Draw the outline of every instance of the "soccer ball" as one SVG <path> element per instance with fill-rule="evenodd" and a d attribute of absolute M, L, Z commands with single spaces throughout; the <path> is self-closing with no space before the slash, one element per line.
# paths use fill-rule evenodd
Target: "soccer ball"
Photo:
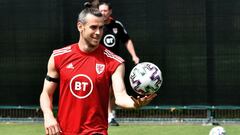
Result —
<path fill-rule="evenodd" d="M 217 127 L 213 127 L 210 132 L 209 135 L 226 135 L 226 132 L 224 128 L 220 126 L 215 126 Z"/>
<path fill-rule="evenodd" d="M 138 64 L 131 70 L 129 78 L 130 84 L 134 91 L 141 95 L 149 95 L 154 93 L 157 91 L 158 91 L 162 84 L 163 80 L 161 71 L 155 64 L 148 62 L 143 62 Z"/>

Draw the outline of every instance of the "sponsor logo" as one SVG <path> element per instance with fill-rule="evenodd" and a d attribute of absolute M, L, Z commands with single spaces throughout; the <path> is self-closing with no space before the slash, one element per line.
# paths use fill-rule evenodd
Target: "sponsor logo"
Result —
<path fill-rule="evenodd" d="M 109 34 L 108 34 L 105 36 L 104 37 L 103 41 L 105 46 L 109 47 L 113 47 L 115 45 L 116 41 L 115 37 L 113 35 Z"/>
<path fill-rule="evenodd" d="M 65 67 L 69 69 L 74 69 L 74 67 L 72 63 L 69 64 Z"/>
<path fill-rule="evenodd" d="M 90 77 L 84 74 L 79 74 L 75 76 L 71 79 L 70 84 L 70 90 L 73 96 L 79 99 L 83 99 L 86 98 L 92 93 L 93 89 L 93 83 Z"/>

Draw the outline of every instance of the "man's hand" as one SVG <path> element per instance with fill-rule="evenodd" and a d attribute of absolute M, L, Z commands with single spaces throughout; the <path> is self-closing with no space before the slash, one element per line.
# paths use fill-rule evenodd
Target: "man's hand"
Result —
<path fill-rule="evenodd" d="M 134 102 L 134 104 L 135 108 L 139 108 L 148 104 L 158 95 L 155 93 L 152 94 L 147 96 L 145 96 L 141 98 L 140 97 L 139 95 L 137 98 L 131 97 Z"/>
<path fill-rule="evenodd" d="M 136 64 L 138 64 L 140 60 L 137 56 L 133 57 L 132 58 L 133 62 Z"/>
<path fill-rule="evenodd" d="M 55 118 L 50 116 L 49 118 L 49 116 L 45 116 L 44 118 L 44 122 L 45 130 L 46 135 L 61 135 L 61 131 L 62 132 L 58 123 Z"/>

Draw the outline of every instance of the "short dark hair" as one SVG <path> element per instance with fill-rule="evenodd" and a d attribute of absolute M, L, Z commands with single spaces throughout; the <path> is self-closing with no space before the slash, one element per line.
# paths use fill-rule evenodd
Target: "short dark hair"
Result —
<path fill-rule="evenodd" d="M 87 14 L 91 14 L 98 17 L 102 17 L 103 16 L 100 11 L 96 8 L 86 8 L 84 9 L 80 12 L 78 17 L 78 21 L 84 24 L 85 22 L 86 24 L 86 18 Z"/>
<path fill-rule="evenodd" d="M 111 3 L 104 1 L 103 1 L 99 3 L 99 7 L 101 5 L 107 5 L 110 10 L 112 9 Z"/>

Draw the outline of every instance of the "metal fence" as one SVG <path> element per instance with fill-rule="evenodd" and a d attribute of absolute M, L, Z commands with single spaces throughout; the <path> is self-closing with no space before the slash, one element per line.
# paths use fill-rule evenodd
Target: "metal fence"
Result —
<path fill-rule="evenodd" d="M 161 124 L 176 123 L 188 123 L 215 124 L 236 123 L 240 123 L 240 106 L 146 106 L 139 109 L 126 109 L 116 108 L 115 112 L 117 120 L 121 123 L 157 123 Z M 0 106 L 0 121 L 3 122 L 39 122 L 43 121 L 43 114 L 39 106 Z M 57 114 L 57 107 L 54 108 L 54 113 Z"/>
<path fill-rule="evenodd" d="M 122 122 L 128 122 L 143 123 L 141 122 L 148 123 L 159 123 L 163 124 L 174 123 L 188 123 L 207 124 L 214 125 L 214 124 L 235 123 L 240 123 L 240 107 L 238 106 L 147 106 L 140 109 L 136 110 L 117 109 L 116 112 L 117 119 Z"/>

